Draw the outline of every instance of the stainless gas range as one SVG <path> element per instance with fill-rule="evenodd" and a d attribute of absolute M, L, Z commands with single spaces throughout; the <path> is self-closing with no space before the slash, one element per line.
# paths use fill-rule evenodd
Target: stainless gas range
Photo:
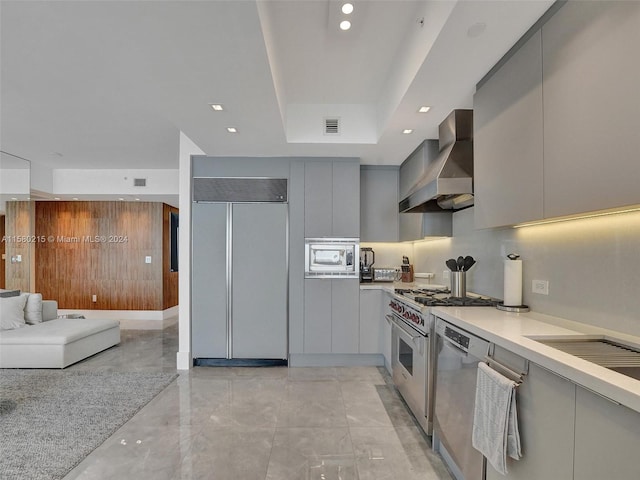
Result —
<path fill-rule="evenodd" d="M 431 286 L 423 289 L 396 289 L 389 306 L 391 314 L 387 316 L 392 326 L 392 357 L 391 361 L 393 381 L 418 422 L 427 434 L 431 436 L 433 429 L 433 420 L 434 376 L 435 352 L 434 318 L 430 311 L 432 306 L 496 306 L 499 300 L 483 296 L 471 294 L 463 298 L 451 298 L 449 288 L 441 286 Z"/>

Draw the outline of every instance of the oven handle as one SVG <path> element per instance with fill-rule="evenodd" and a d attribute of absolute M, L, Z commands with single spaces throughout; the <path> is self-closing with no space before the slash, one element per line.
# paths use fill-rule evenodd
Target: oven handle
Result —
<path fill-rule="evenodd" d="M 385 315 L 385 317 L 391 317 L 387 319 L 391 322 L 397 327 L 406 335 L 410 338 L 412 342 L 416 347 L 421 348 L 421 344 L 425 336 L 421 335 L 416 335 L 415 332 L 409 332 L 404 326 L 399 323 L 401 322 L 397 320 L 391 315 Z"/>

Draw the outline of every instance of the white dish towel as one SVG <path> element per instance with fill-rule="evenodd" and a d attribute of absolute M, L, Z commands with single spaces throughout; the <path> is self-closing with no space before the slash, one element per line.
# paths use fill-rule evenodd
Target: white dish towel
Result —
<path fill-rule="evenodd" d="M 507 455 L 516 460 L 522 457 L 516 407 L 516 383 L 492 369 L 485 363 L 480 362 L 478 366 L 472 438 L 472 445 L 484 455 L 495 470 L 504 475 L 507 471 Z"/>

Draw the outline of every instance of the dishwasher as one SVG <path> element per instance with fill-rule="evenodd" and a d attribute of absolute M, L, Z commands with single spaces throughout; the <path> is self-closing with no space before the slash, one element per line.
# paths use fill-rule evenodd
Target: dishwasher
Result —
<path fill-rule="evenodd" d="M 433 447 L 442 457 L 456 480 L 484 480 L 486 467 L 484 456 L 471 445 L 478 363 L 486 359 L 489 351 L 489 342 L 443 320 L 436 317 L 435 397 Z"/>

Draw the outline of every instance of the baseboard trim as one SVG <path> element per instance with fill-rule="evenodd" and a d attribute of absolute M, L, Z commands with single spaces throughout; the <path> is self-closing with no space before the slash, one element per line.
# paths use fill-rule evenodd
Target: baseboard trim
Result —
<path fill-rule="evenodd" d="M 119 321 L 121 329 L 128 330 L 161 330 L 178 322 L 178 305 L 161 311 L 133 310 L 92 310 L 70 309 L 58 309 L 58 315 L 78 314 L 90 319 L 111 319 Z"/>
<path fill-rule="evenodd" d="M 332 367 L 365 366 L 385 366 L 384 356 L 381 354 L 290 354 L 289 362 L 289 366 L 296 367 Z"/>

